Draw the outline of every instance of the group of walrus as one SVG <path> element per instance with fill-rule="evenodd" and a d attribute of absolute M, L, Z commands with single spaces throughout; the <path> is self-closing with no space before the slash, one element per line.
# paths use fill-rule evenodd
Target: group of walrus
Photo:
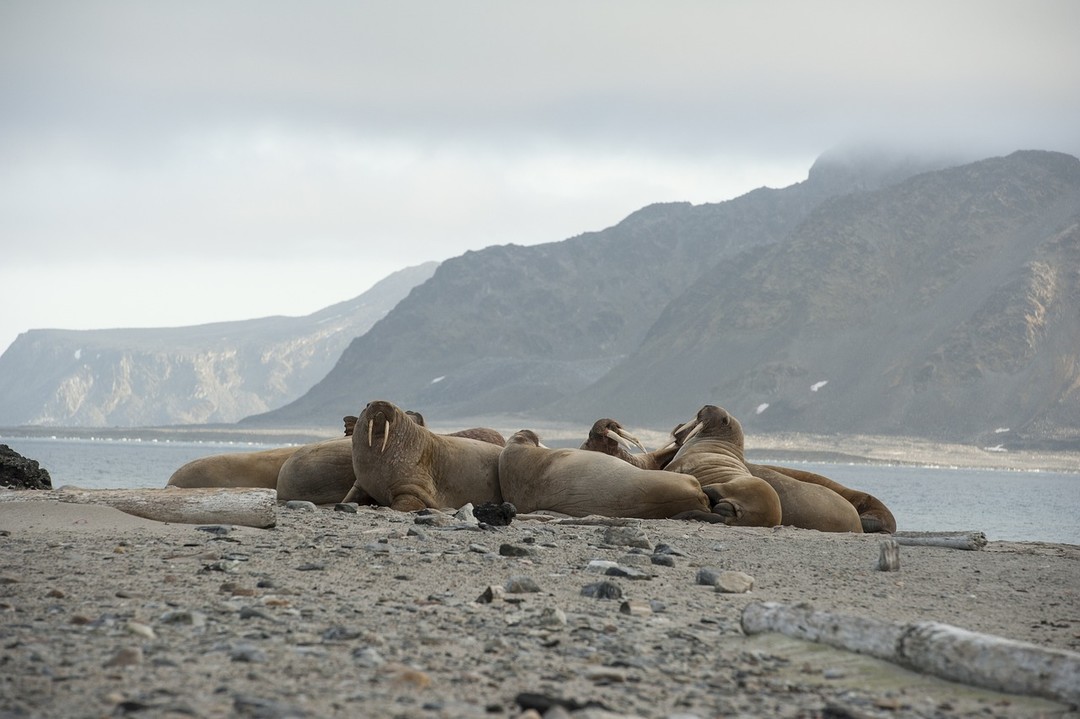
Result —
<path fill-rule="evenodd" d="M 389 401 L 370 401 L 358 417 L 345 417 L 345 436 L 295 447 L 210 456 L 189 462 L 173 473 L 167 485 L 181 487 L 257 487 L 275 489 L 279 501 L 306 500 L 319 504 L 355 502 L 382 505 L 402 512 L 510 502 L 518 513 L 556 512 L 564 515 L 686 519 L 740 526 L 790 526 L 834 532 L 895 532 L 896 526 L 892 512 L 877 498 L 806 470 L 747 462 L 744 456 L 744 436 L 740 422 L 720 406 L 704 405 L 691 420 L 674 428 L 667 445 L 650 452 L 616 420 L 604 418 L 595 422 L 581 448 L 548 449 L 533 430 L 522 429 L 506 440 L 494 429 L 474 428 L 448 434 L 432 433 L 419 413 L 403 410 Z"/>

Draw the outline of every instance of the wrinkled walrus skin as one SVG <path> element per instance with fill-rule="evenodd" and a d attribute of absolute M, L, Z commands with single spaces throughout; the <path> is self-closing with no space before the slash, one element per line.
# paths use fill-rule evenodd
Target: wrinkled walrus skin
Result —
<path fill-rule="evenodd" d="M 338 503 L 353 485 L 355 479 L 352 462 L 352 440 L 348 435 L 339 438 L 308 444 L 300 447 L 284 462 L 279 471 L 277 485 L 277 497 L 278 501 L 304 500 L 319 504 Z"/>
<path fill-rule="evenodd" d="M 503 497 L 523 513 L 542 510 L 555 511 L 572 516 L 602 515 L 611 517 L 674 518 L 690 513 L 710 515 L 710 500 L 693 476 L 660 470 L 642 469 L 607 454 L 579 449 L 552 449 L 540 446 L 538 436 L 532 430 L 522 430 L 510 437 L 500 457 L 499 474 Z"/>
<path fill-rule="evenodd" d="M 741 463 L 744 471 L 756 479 L 764 481 L 776 492 L 781 508 L 780 524 L 821 531 L 862 533 L 863 529 L 858 513 L 849 501 L 829 488 L 816 484 L 800 481 L 780 472 L 759 466 L 752 472 L 744 457 L 744 435 L 740 422 L 726 411 L 714 405 L 705 405 L 698 413 L 696 419 L 673 432 L 677 442 L 692 442 L 704 435 L 723 445 L 726 457 Z"/>
<path fill-rule="evenodd" d="M 859 515 L 863 532 L 896 533 L 896 521 L 893 514 L 883 502 L 874 496 L 862 491 L 850 488 L 824 476 L 804 470 L 778 466 L 747 463 L 748 470 L 755 476 L 761 476 L 764 469 L 778 472 L 799 481 L 823 486 L 835 492 L 851 503 Z"/>
<path fill-rule="evenodd" d="M 725 523 L 732 526 L 755 526 L 772 527 L 782 523 L 782 510 L 779 495 L 767 482 L 751 475 L 742 462 L 742 436 L 740 427 L 737 438 L 733 436 L 732 425 L 733 418 L 725 411 L 713 405 L 705 405 L 697 414 L 696 418 L 674 434 L 681 439 L 681 445 L 675 456 L 667 466 L 668 471 L 681 472 L 695 476 L 703 487 L 715 485 L 724 498 L 712 510 L 725 516 Z"/>
<path fill-rule="evenodd" d="M 499 486 L 498 465 L 501 449 L 498 445 L 474 439 L 436 434 L 418 424 L 402 410 L 390 402 L 377 400 L 369 403 L 359 416 L 351 440 L 352 459 L 355 483 L 344 501 L 349 501 L 354 493 L 363 492 L 379 504 L 401 511 L 414 511 L 425 508 L 458 508 L 467 503 L 503 502 Z"/>
<path fill-rule="evenodd" d="M 258 451 L 213 455 L 196 459 L 183 465 L 172 474 L 166 485 L 185 488 L 225 488 L 246 487 L 276 489 L 280 468 L 300 447 L 291 446 Z"/>

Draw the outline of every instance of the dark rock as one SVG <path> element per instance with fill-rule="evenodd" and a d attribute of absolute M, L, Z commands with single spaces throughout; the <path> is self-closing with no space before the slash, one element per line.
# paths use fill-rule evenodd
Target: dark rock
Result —
<path fill-rule="evenodd" d="M 603 581 L 586 585 L 582 588 L 581 593 L 583 596 L 601 599 L 620 599 L 622 595 L 621 587 L 611 582 Z"/>
<path fill-rule="evenodd" d="M 41 467 L 36 460 L 26 458 L 6 445 L 0 443 L 0 486 L 21 490 L 49 490 L 53 489 L 51 478 L 47 470 Z"/>
<path fill-rule="evenodd" d="M 478 522 L 492 526 L 509 526 L 517 513 L 516 507 L 512 503 L 506 502 L 499 504 L 489 502 L 473 508 L 473 514 Z"/>

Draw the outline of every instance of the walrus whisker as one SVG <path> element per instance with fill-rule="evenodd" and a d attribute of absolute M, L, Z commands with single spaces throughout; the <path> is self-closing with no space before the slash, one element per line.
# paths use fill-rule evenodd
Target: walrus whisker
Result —
<path fill-rule="evenodd" d="M 391 424 L 388 418 L 385 422 L 384 435 L 383 442 L 379 453 L 385 452 L 388 441 L 391 425 Z"/>

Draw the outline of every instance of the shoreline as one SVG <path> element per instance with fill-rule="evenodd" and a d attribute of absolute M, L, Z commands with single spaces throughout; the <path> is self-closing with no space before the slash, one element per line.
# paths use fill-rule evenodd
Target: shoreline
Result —
<path fill-rule="evenodd" d="M 1080 452 L 1041 450 L 988 448 L 914 437 L 869 435 L 820 435 L 804 433 L 747 434 L 745 455 L 757 461 L 772 459 L 782 461 L 984 469 L 1019 471 L 1042 471 L 1080 474 Z M 177 426 L 164 427 L 118 428 L 46 427 L 42 426 L 0 427 L 0 438 L 41 438 L 155 442 L 179 441 L 236 444 L 305 444 L 341 436 L 340 427 L 314 427 L 255 429 L 232 426 Z M 542 440 L 551 447 L 577 446 L 587 434 L 588 427 L 559 427 L 536 424 Z M 635 430 L 638 437 L 650 448 L 660 447 L 670 439 L 666 433 L 649 430 Z M 431 429 L 437 432 L 455 431 L 461 427 L 432 424 Z M 514 432 L 494 423 L 494 427 L 507 436 Z"/>
<path fill-rule="evenodd" d="M 0 556 L 0 631 L 10 660 L 0 682 L 0 711 L 19 716 L 221 716 L 308 717 L 359 716 L 536 719 L 541 716 L 615 719 L 730 716 L 763 717 L 1076 717 L 1076 705 L 952 682 L 862 654 L 772 633 L 747 635 L 740 620 L 748 604 L 765 602 L 810 606 L 850 618 L 902 623 L 932 621 L 1056 651 L 1080 651 L 1080 546 L 993 541 L 975 552 L 932 546 L 900 546 L 898 571 L 878 570 L 881 535 L 833 534 L 790 528 L 743 528 L 669 520 L 550 520 L 518 517 L 509 526 L 485 529 L 442 513 L 415 514 L 362 506 L 355 512 L 277 506 L 277 526 L 267 529 L 169 524 L 140 519 L 107 507 L 43 501 L 0 507 L 0 529 L 7 552 Z M 700 580 L 702 569 L 751 576 L 750 591 L 728 593 Z M 528 713 L 524 698 L 565 702 L 564 711 Z M 586 591 L 600 582 L 607 587 L 601 596 Z"/>

